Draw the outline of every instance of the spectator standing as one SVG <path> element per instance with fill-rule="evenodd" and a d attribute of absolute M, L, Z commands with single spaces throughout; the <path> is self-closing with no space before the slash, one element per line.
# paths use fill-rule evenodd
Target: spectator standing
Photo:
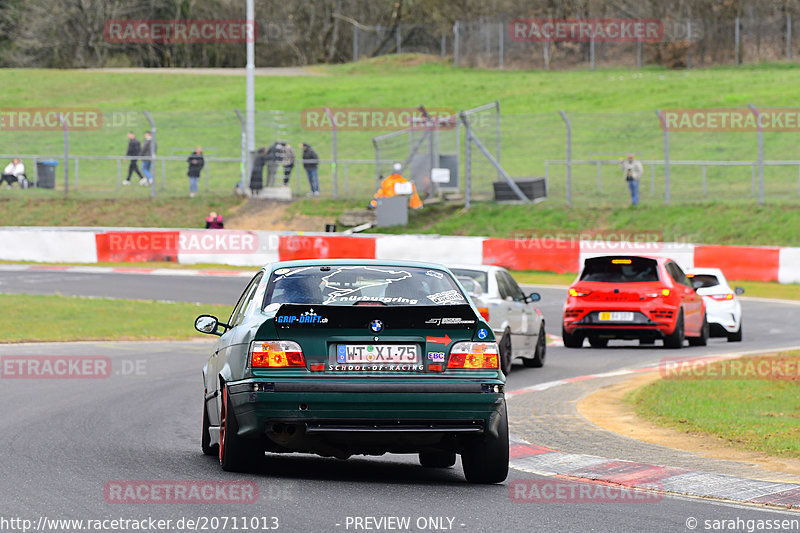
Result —
<path fill-rule="evenodd" d="M 141 153 L 143 162 L 142 165 L 142 171 L 147 177 L 140 180 L 139 184 L 142 185 L 152 184 L 153 182 L 151 171 L 151 166 L 153 159 L 157 152 L 157 145 L 155 139 L 152 138 L 152 134 L 149 130 L 144 133 L 145 140 L 142 146 Z"/>
<path fill-rule="evenodd" d="M 28 181 L 25 172 L 24 165 L 19 158 L 14 158 L 5 168 L 0 178 L 0 184 L 7 181 L 6 188 L 10 189 L 13 183 L 19 183 L 20 188 L 28 188 Z"/>
<path fill-rule="evenodd" d="M 217 213 L 212 211 L 206 219 L 206 229 L 224 229 L 224 226 L 222 216 L 217 214 Z"/>
<path fill-rule="evenodd" d="M 266 162 L 266 148 L 260 147 L 254 157 L 250 178 L 250 186 L 252 196 L 257 196 L 259 191 L 263 188 L 263 168 Z"/>
<path fill-rule="evenodd" d="M 202 149 L 199 145 L 195 151 L 191 154 L 187 160 L 188 164 L 188 169 L 187 174 L 190 181 L 190 198 L 194 198 L 198 191 L 199 180 L 201 171 L 204 166 L 204 159 L 202 153 Z"/>
<path fill-rule="evenodd" d="M 639 186 L 641 177 L 643 173 L 643 167 L 640 161 L 636 160 L 634 154 L 628 154 L 627 159 L 620 160 L 620 164 L 631 196 L 632 205 L 638 205 L 639 201 Z"/>
<path fill-rule="evenodd" d="M 136 140 L 135 134 L 131 130 L 128 134 L 129 141 L 126 156 L 140 156 L 141 150 L 141 145 L 137 138 Z M 139 176 L 141 184 L 144 178 L 138 167 L 137 159 L 130 159 L 127 178 L 123 181 L 123 185 L 130 185 L 130 181 L 131 177 L 134 172 Z"/>
<path fill-rule="evenodd" d="M 267 188 L 274 187 L 277 170 L 283 158 L 282 147 L 282 143 L 276 140 L 269 148 L 266 153 L 265 159 L 266 159 L 267 172 L 266 185 Z"/>
<path fill-rule="evenodd" d="M 282 163 L 284 172 L 283 185 L 286 186 L 288 185 L 295 162 L 295 154 L 293 149 L 290 144 L 286 143 L 284 146 L 283 155 L 283 159 Z"/>
<path fill-rule="evenodd" d="M 303 143 L 301 144 L 302 150 L 303 166 L 307 173 L 311 191 L 308 196 L 319 196 L 318 163 L 319 165 L 319 158 L 317 154 L 310 145 Z"/>

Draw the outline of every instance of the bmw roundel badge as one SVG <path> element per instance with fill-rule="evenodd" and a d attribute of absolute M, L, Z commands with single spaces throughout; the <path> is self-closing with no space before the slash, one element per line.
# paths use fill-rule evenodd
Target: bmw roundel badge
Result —
<path fill-rule="evenodd" d="M 478 338 L 482 340 L 486 338 L 488 335 L 488 333 L 486 329 L 482 328 L 478 330 L 477 334 Z"/>
<path fill-rule="evenodd" d="M 372 332 L 378 333 L 382 331 L 383 329 L 383 323 L 379 320 L 373 320 L 370 324 L 370 328 Z"/>

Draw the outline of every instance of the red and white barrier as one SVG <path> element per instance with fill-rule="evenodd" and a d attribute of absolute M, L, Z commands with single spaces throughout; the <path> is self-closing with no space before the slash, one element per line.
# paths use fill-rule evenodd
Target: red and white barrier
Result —
<path fill-rule="evenodd" d="M 699 245 L 680 243 L 591 241 L 569 241 L 553 239 L 513 239 L 428 235 L 386 235 L 366 234 L 350 235 L 318 233 L 220 230 L 81 228 L 2 228 L 0 232 L 0 260 L 73 263 L 169 261 L 184 264 L 220 264 L 255 267 L 274 261 L 316 258 L 374 258 L 392 260 L 417 260 L 443 263 L 494 264 L 517 270 L 551 271 L 561 273 L 578 272 L 585 258 L 601 255 L 632 254 L 671 257 L 684 267 L 719 267 L 732 279 L 800 283 L 800 248 Z"/>

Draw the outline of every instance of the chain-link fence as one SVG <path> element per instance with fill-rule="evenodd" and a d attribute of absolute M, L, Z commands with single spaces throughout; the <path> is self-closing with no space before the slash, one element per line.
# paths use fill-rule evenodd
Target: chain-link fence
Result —
<path fill-rule="evenodd" d="M 658 28 L 656 37 L 612 36 L 561 38 L 555 35 L 549 40 L 546 23 L 571 23 L 574 19 L 500 19 L 469 21 L 458 21 L 452 26 L 425 24 L 400 24 L 396 26 L 374 26 L 354 25 L 352 60 L 380 55 L 414 52 L 452 57 L 456 66 L 495 68 L 512 68 L 567 69 L 577 67 L 639 67 L 650 64 L 679 68 L 752 63 L 785 59 L 791 60 L 800 54 L 800 14 L 777 15 L 768 17 L 746 13 L 739 17 L 731 18 L 710 17 L 693 19 L 661 18 L 614 18 L 613 14 L 586 21 L 616 21 L 622 24 L 628 21 L 653 21 Z M 522 25 L 520 31 L 515 31 L 515 21 Z"/>
<path fill-rule="evenodd" d="M 663 122 L 655 110 L 625 113 L 562 113 L 503 114 L 499 103 L 468 111 L 472 135 L 511 178 L 546 177 L 549 204 L 578 206 L 623 205 L 630 202 L 618 160 L 631 152 L 645 164 L 641 188 L 641 203 L 738 202 L 797 202 L 800 198 L 800 166 L 796 139 L 800 129 L 800 109 L 747 108 L 727 110 L 684 110 L 686 116 L 702 115 L 707 122 L 723 113 L 745 117 L 772 117 L 771 127 L 703 127 L 683 127 L 680 122 Z M 149 123 L 142 112 L 105 112 L 98 128 L 69 130 L 68 165 L 64 164 L 64 134 L 57 128 L 34 130 L 30 127 L 0 130 L 1 168 L 13 157 L 23 158 L 30 181 L 37 181 L 37 163 L 48 160 L 58 161 L 53 187 L 20 192 L 0 190 L 0 194 L 63 194 L 66 169 L 69 195 L 94 197 L 175 196 L 188 195 L 187 156 L 198 146 L 202 146 L 207 162 L 200 179 L 200 194 L 231 194 L 242 178 L 240 121 L 234 110 L 202 113 L 153 112 L 158 150 L 153 169 L 156 190 L 136 185 L 139 176 L 134 174 L 131 186 L 124 186 L 132 157 L 125 157 L 129 130 L 141 138 Z M 393 162 L 400 162 L 423 194 L 468 192 L 473 200 L 492 200 L 494 182 L 503 179 L 500 171 L 474 142 L 468 156 L 465 127 L 457 112 L 446 116 L 443 121 L 404 130 L 334 127 L 303 112 L 259 111 L 256 116 L 257 146 L 268 146 L 276 141 L 286 141 L 294 147 L 296 162 L 289 184 L 296 197 L 309 191 L 300 143 L 309 143 L 318 154 L 322 197 L 364 199 L 375 193 L 381 175 L 389 175 Z M 433 180 L 433 169 L 447 169 L 451 180 L 446 184 Z M 661 110 L 674 115 L 680 110 Z"/>

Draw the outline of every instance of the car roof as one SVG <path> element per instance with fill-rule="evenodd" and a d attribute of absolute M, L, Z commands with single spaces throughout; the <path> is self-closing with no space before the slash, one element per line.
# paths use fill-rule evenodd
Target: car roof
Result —
<path fill-rule="evenodd" d="M 637 255 L 633 254 L 611 254 L 607 255 L 590 256 L 585 258 L 584 262 L 589 260 L 600 259 L 635 259 L 639 258 L 644 259 L 650 259 L 655 261 L 662 265 L 668 261 L 672 261 L 675 262 L 675 260 L 669 257 L 663 256 Z"/>
<path fill-rule="evenodd" d="M 473 270 L 487 273 L 499 269 L 506 270 L 502 267 L 494 265 L 472 264 L 449 264 L 448 262 L 447 267 L 450 269 Z"/>
<path fill-rule="evenodd" d="M 264 265 L 263 269 L 267 271 L 273 271 L 280 268 L 286 268 L 316 266 L 373 266 L 396 267 L 411 267 L 426 268 L 440 270 L 449 270 L 446 266 L 441 264 L 430 262 L 407 261 L 351 258 L 353 259 L 314 259 L 283 261 L 278 261 Z"/>
<path fill-rule="evenodd" d="M 720 268 L 707 268 L 693 268 L 687 269 L 687 273 L 698 275 L 709 275 L 724 276 Z"/>

